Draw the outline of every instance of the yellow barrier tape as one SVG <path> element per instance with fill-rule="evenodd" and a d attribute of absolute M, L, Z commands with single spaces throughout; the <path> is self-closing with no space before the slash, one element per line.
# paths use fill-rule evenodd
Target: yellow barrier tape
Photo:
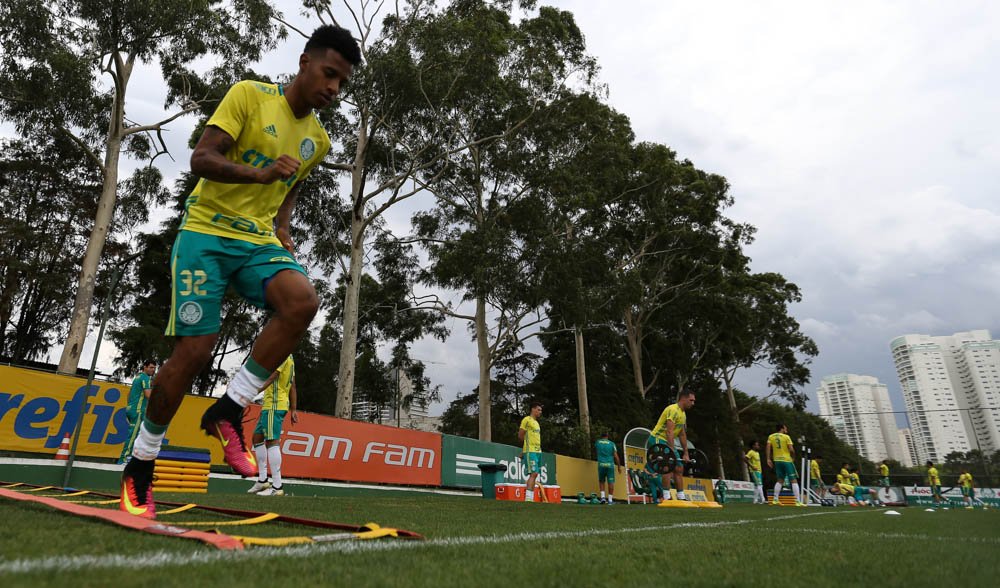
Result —
<path fill-rule="evenodd" d="M 77 492 L 57 494 L 45 495 L 40 496 L 58 498 L 79 496 L 83 495 L 90 494 L 90 491 L 77 491 Z"/>
<path fill-rule="evenodd" d="M 266 522 L 277 518 L 282 515 L 275 513 L 267 513 L 257 517 L 235 521 L 225 521 L 221 522 L 217 521 L 211 521 L 207 522 L 203 521 L 195 522 L 189 522 L 177 523 L 186 526 L 230 526 L 251 525 Z"/>
<path fill-rule="evenodd" d="M 18 490 L 21 492 L 30 493 L 34 492 L 38 492 L 52 489 L 55 487 L 53 486 L 43 486 L 45 487 L 41 487 L 23 490 Z"/>
<path fill-rule="evenodd" d="M 230 535 L 246 545 L 253 546 L 273 546 L 277 547 L 300 544 L 307 544 L 316 542 L 311 538 L 306 536 L 265 538 L 257 537 L 247 537 Z"/>
<path fill-rule="evenodd" d="M 192 503 L 187 504 L 170 510 L 157 512 L 157 516 L 167 515 L 174 514 L 187 511 L 197 507 L 199 505 Z"/>
<path fill-rule="evenodd" d="M 13 483 L 8 485 L 0 486 L 0 487 L 8 489 L 17 487 L 23 485 L 23 483 Z"/>

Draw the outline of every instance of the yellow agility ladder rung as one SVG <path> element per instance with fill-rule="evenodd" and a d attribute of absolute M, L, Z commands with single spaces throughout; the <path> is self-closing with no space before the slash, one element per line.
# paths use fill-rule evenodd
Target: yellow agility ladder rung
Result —
<path fill-rule="evenodd" d="M 234 521 L 210 521 L 190 522 L 186 521 L 182 523 L 177 523 L 185 526 L 235 526 L 259 524 L 273 520 L 281 516 L 276 513 L 266 513 L 257 517 Z"/>

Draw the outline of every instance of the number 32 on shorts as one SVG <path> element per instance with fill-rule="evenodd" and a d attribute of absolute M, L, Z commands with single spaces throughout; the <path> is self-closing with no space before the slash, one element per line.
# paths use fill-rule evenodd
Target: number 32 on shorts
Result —
<path fill-rule="evenodd" d="M 189 296 L 193 293 L 197 296 L 203 296 L 208 293 L 201 287 L 208 279 L 206 272 L 202 270 L 196 270 L 193 272 L 189 270 L 183 270 L 179 272 L 180 280 L 184 287 L 184 289 L 178 292 L 180 296 Z"/>

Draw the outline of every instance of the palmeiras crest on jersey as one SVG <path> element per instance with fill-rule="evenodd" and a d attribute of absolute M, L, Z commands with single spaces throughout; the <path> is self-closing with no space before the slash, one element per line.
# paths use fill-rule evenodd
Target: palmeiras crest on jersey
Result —
<path fill-rule="evenodd" d="M 300 155 L 303 161 L 310 159 L 314 155 L 316 148 L 315 144 L 313 140 L 309 138 L 305 138 L 300 144 Z"/>

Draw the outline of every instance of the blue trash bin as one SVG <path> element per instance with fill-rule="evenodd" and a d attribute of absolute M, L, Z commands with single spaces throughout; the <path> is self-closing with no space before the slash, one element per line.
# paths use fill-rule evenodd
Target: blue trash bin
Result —
<path fill-rule="evenodd" d="M 481 471 L 482 487 L 482 497 L 488 499 L 496 500 L 496 492 L 495 488 L 496 484 L 502 483 L 504 475 L 507 470 L 507 466 L 503 464 L 492 463 L 488 464 L 479 464 L 478 467 Z"/>

